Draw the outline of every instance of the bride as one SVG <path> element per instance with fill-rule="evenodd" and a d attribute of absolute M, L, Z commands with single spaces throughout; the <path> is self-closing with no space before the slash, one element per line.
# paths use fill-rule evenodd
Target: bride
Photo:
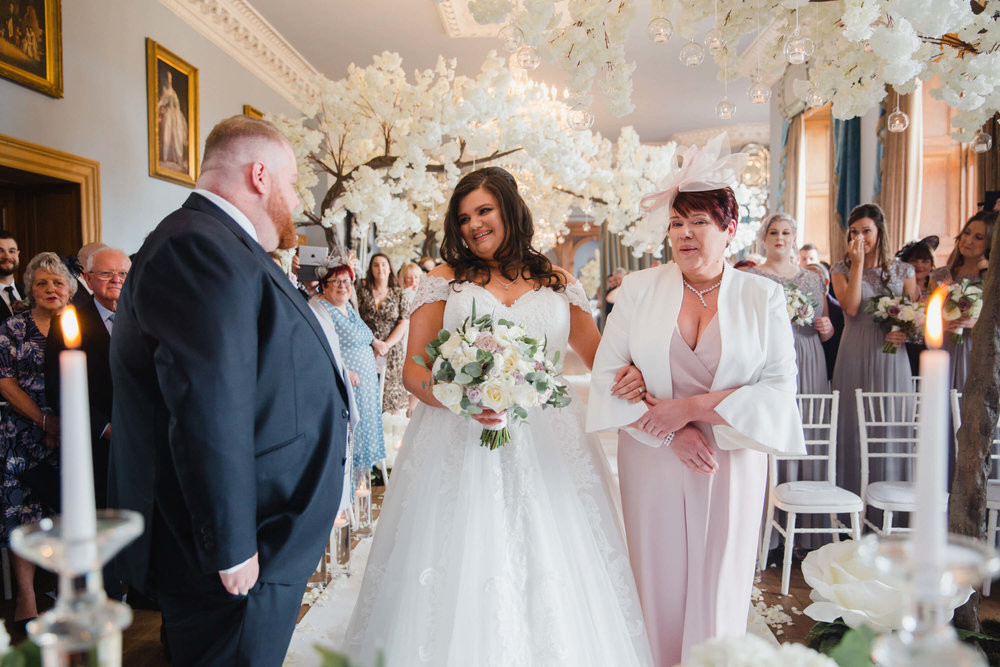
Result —
<path fill-rule="evenodd" d="M 470 314 L 474 303 L 478 312 L 493 311 L 547 342 L 550 356 L 570 345 L 590 367 L 600 340 L 584 292 L 571 276 L 531 248 L 532 217 L 510 173 L 492 166 L 464 176 L 449 201 L 441 254 L 447 263 L 433 270 L 414 295 L 404 384 L 422 403 L 415 408 L 382 510 L 359 597 L 345 638 L 348 653 L 369 665 L 381 651 L 388 665 L 649 665 L 651 659 L 637 595 L 612 496 L 614 486 L 600 444 L 582 429 L 583 407 L 576 401 L 564 409 L 533 409 L 526 420 L 510 426 L 511 441 L 494 452 L 478 444 L 483 425 L 497 423 L 501 415 L 487 411 L 470 421 L 446 411 L 431 393 L 429 372 L 412 361 L 443 328 L 454 329 Z M 638 401 L 643 381 L 635 368 L 622 369 L 619 397 Z"/>

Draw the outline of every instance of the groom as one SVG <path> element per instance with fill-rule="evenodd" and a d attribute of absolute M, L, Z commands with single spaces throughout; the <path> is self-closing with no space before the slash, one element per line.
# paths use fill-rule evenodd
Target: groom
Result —
<path fill-rule="evenodd" d="M 146 518 L 145 533 L 118 558 L 121 577 L 134 588 L 159 598 L 168 648 L 174 665 L 281 665 L 294 627 L 305 586 L 324 550 L 341 493 L 349 412 L 345 378 L 311 309 L 266 253 L 295 240 L 292 212 L 297 202 L 295 157 L 287 140 L 269 123 L 237 115 L 219 123 L 207 138 L 198 186 L 181 208 L 166 217 L 145 241 L 126 280 L 116 314 L 110 359 L 115 390 L 110 506 L 140 511 Z"/>

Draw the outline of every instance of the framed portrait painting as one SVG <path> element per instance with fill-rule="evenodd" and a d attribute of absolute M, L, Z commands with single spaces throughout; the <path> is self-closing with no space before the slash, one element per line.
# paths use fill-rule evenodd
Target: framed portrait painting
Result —
<path fill-rule="evenodd" d="M 199 170 L 198 89 L 198 70 L 151 39 L 147 38 L 147 95 L 149 146 L 149 172 L 151 176 L 191 187 L 195 185 Z"/>
<path fill-rule="evenodd" d="M 63 98 L 61 11 L 61 0 L 0 0 L 0 76 L 53 97 Z"/>

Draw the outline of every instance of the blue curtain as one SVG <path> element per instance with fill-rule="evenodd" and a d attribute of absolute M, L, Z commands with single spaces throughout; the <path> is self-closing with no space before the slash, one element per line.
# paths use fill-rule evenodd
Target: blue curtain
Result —
<path fill-rule="evenodd" d="M 861 131 L 860 132 L 861 120 L 859 116 L 845 121 L 833 119 L 834 169 L 837 179 L 836 209 L 840 217 L 840 225 L 845 228 L 850 211 L 860 203 Z"/>
<path fill-rule="evenodd" d="M 782 124 L 779 155 L 780 157 L 780 173 L 778 181 L 776 199 L 774 209 L 778 211 L 782 210 L 786 185 L 786 180 L 785 175 L 787 167 L 787 159 L 786 150 L 788 139 L 788 133 L 790 124 L 787 118 L 782 118 Z"/>

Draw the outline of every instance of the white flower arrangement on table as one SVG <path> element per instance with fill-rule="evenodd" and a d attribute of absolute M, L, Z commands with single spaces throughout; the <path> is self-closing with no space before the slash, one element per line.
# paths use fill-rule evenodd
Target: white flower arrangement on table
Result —
<path fill-rule="evenodd" d="M 976 318 L 980 316 L 983 304 L 983 290 L 981 284 L 972 282 L 968 279 L 964 279 L 959 282 L 951 283 L 948 287 L 948 295 L 943 307 L 942 316 L 945 321 L 953 321 L 963 318 Z M 953 343 L 958 344 L 963 343 L 964 335 L 962 328 L 952 333 L 951 339 Z"/>
<path fill-rule="evenodd" d="M 923 327 L 926 305 L 921 302 L 915 302 L 904 296 L 894 296 L 890 295 L 874 297 L 866 303 L 865 310 L 872 315 L 876 322 L 892 331 L 902 331 L 911 339 Z M 883 353 L 894 354 L 899 349 L 892 343 L 887 341 L 883 347 Z"/>
<path fill-rule="evenodd" d="M 837 663 L 832 659 L 800 644 L 789 643 L 777 645 L 751 633 L 735 637 L 726 637 L 711 639 L 692 648 L 688 659 L 684 661 L 680 667 L 759 667 L 763 665 L 770 667 L 836 667 Z"/>
<path fill-rule="evenodd" d="M 812 325 L 815 320 L 817 310 L 819 305 L 816 301 L 812 294 L 802 291 L 796 284 L 789 283 L 784 286 L 784 290 L 786 299 L 786 307 L 788 315 L 792 324 L 799 326 L 807 326 Z"/>
<path fill-rule="evenodd" d="M 504 319 L 494 319 L 492 314 L 477 316 L 474 301 L 471 314 L 453 331 L 443 329 L 426 347 L 427 359 L 419 355 L 413 357 L 415 362 L 431 371 L 433 395 L 448 409 L 467 418 L 481 413 L 486 409 L 503 414 L 499 424 L 491 427 L 484 426 L 479 444 L 493 450 L 510 442 L 508 424 L 527 419 L 529 407 L 564 407 L 571 402 L 566 386 L 556 379 L 559 351 L 549 360 L 546 353 L 546 342 L 530 337 L 521 326 Z"/>

